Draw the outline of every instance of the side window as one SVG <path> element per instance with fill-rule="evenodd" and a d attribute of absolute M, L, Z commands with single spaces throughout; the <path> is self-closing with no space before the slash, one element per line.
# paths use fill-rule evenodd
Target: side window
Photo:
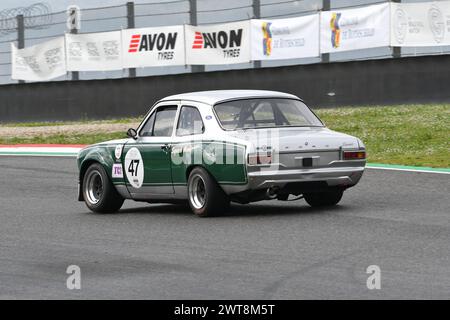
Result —
<path fill-rule="evenodd" d="M 197 108 L 189 106 L 182 106 L 179 117 L 178 122 L 176 134 L 179 136 L 189 135 L 200 134 L 204 132 L 204 125 L 200 113 Z"/>
<path fill-rule="evenodd" d="M 140 132 L 140 136 L 152 136 L 153 134 L 153 128 L 155 116 L 156 112 L 153 112 L 152 114 L 145 124 L 142 128 Z"/>
<path fill-rule="evenodd" d="M 165 107 L 161 107 L 156 110 L 149 118 L 146 123 L 142 128 L 140 132 L 140 136 L 146 137 L 151 136 L 171 136 L 173 129 L 173 125 L 175 118 L 177 107 L 175 106 L 169 106 Z"/>
<path fill-rule="evenodd" d="M 177 108 L 175 107 L 165 107 L 157 110 L 155 118 L 153 132 L 153 136 L 171 136 L 173 129 L 174 122 Z"/>

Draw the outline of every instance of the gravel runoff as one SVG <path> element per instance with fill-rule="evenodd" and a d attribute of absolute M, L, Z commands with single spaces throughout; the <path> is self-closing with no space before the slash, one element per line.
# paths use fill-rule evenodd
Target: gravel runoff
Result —
<path fill-rule="evenodd" d="M 25 127 L 16 127 L 0 126 L 0 138 L 6 138 L 19 137 L 30 138 L 38 136 L 48 136 L 62 134 L 83 134 L 111 132 L 127 131 L 131 127 L 136 128 L 139 123 L 131 122 L 129 123 L 99 123 L 77 124 L 73 124 L 53 126 Z"/>

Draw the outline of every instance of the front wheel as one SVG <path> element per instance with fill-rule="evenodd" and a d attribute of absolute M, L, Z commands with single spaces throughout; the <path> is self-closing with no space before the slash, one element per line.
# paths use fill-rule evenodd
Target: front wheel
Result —
<path fill-rule="evenodd" d="M 332 191 L 312 193 L 307 193 L 303 194 L 305 201 L 312 207 L 320 207 L 333 206 L 337 204 L 341 199 L 343 195 L 343 191 L 341 190 L 334 190 Z"/>
<path fill-rule="evenodd" d="M 216 215 L 225 211 L 229 207 L 230 201 L 228 197 L 210 174 L 204 169 L 200 167 L 196 167 L 191 172 L 188 179 L 188 198 L 191 209 L 197 216 L 203 217 Z"/>
<path fill-rule="evenodd" d="M 88 168 L 83 179 L 83 195 L 86 205 L 91 211 L 101 213 L 109 213 L 118 211 L 123 204 L 124 200 L 122 196 L 118 193 L 109 178 L 103 166 L 98 163 L 94 163 Z"/>

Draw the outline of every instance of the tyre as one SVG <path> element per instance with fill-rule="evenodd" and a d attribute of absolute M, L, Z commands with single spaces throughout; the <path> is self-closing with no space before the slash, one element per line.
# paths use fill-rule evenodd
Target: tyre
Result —
<path fill-rule="evenodd" d="M 343 195 L 343 191 L 341 190 L 332 190 L 332 191 L 312 193 L 306 193 L 303 195 L 306 202 L 312 207 L 320 207 L 333 206 L 337 204 L 341 199 Z"/>
<path fill-rule="evenodd" d="M 118 193 L 109 178 L 103 166 L 96 162 L 89 167 L 84 175 L 82 189 L 84 199 L 87 206 L 92 212 L 105 213 L 117 212 L 123 204 L 124 200 L 122 196 Z"/>
<path fill-rule="evenodd" d="M 224 192 L 212 176 L 204 169 L 200 167 L 196 167 L 191 172 L 188 179 L 188 197 L 190 208 L 197 216 L 204 217 L 216 215 L 222 213 L 228 209 L 230 202 L 229 197 Z"/>

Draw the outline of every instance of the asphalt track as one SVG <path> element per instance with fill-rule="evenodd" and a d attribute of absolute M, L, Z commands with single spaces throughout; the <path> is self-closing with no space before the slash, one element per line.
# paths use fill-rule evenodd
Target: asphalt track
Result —
<path fill-rule="evenodd" d="M 334 209 L 314 210 L 308 207 L 303 200 L 292 202 L 271 201 L 243 206 L 234 204 L 230 213 L 222 217 L 201 219 L 194 216 L 187 207 L 161 204 L 157 205 L 128 202 L 120 213 L 103 215 L 89 213 L 84 204 L 76 201 L 76 167 L 74 158 L 0 157 L 1 180 L 0 193 L 0 299 L 77 299 L 81 298 L 106 299 L 343 299 L 450 299 L 450 175 L 444 174 L 367 170 L 358 186 L 347 191 L 341 204 Z M 66 285 L 66 268 L 73 263 L 81 268 L 81 290 L 67 290 Z M 378 265 L 381 270 L 381 290 L 369 290 L 366 285 L 368 265 Z"/>

